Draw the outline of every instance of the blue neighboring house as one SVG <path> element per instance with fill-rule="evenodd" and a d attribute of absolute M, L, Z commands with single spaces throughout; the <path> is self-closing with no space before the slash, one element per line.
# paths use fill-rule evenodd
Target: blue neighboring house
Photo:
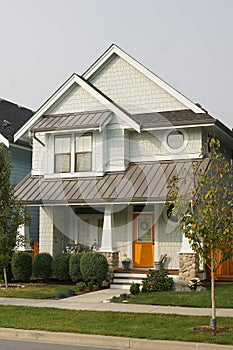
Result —
<path fill-rule="evenodd" d="M 26 142 L 20 140 L 14 143 L 14 134 L 30 119 L 33 114 L 33 111 L 29 109 L 8 101 L 0 98 L 0 143 L 3 143 L 10 152 L 11 158 L 11 163 L 12 167 L 11 178 L 12 183 L 17 184 L 31 171 L 32 163 L 32 148 L 30 144 Z M 29 228 L 29 236 L 32 241 L 38 242 L 39 236 L 39 216 L 37 207 L 32 207 L 27 210 L 32 215 L 32 219 Z"/>

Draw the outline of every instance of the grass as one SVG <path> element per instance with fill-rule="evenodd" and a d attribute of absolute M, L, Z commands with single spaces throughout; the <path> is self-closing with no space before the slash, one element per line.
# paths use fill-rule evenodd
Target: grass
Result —
<path fill-rule="evenodd" d="M 228 333 L 224 333 L 215 335 L 195 332 L 193 328 L 209 324 L 209 317 L 201 317 L 174 315 L 152 314 L 140 314 L 137 318 L 134 313 L 103 312 L 93 311 L 78 311 L 47 308 L 39 308 L 16 306 L 0 306 L 0 327 L 19 328 L 29 330 L 40 330 L 56 332 L 68 332 L 128 337 L 149 339 L 156 340 L 172 340 L 194 342 L 203 342 L 225 344 L 229 344 L 233 345 L 233 318 L 224 318 L 218 317 L 218 327 L 226 327 L 232 330 Z"/>
<path fill-rule="evenodd" d="M 141 293 L 128 299 L 129 303 L 139 304 L 162 305 L 178 306 L 189 307 L 197 307 L 206 308 L 211 307 L 211 292 L 208 287 L 206 290 L 198 292 L 183 292 L 169 291 L 150 293 Z M 233 283 L 223 283 L 221 284 L 216 284 L 216 288 L 215 292 L 216 298 L 216 304 L 217 308 L 233 308 Z"/>
<path fill-rule="evenodd" d="M 208 287 L 206 290 L 198 292 L 177 292 L 173 291 L 149 293 L 141 293 L 128 299 L 129 303 L 139 304 L 162 305 L 194 307 L 211 307 L 211 301 L 210 290 Z M 57 292 L 64 292 L 68 289 L 76 289 L 75 284 L 62 284 L 30 283 L 26 283 L 24 288 L 8 289 L 0 289 L 0 297 L 42 299 L 49 299 L 54 298 Z M 217 308 L 233 308 L 233 283 L 216 283 L 216 302 Z"/>
<path fill-rule="evenodd" d="M 0 297 L 19 298 L 44 299 L 49 299 L 54 298 L 57 292 L 64 292 L 71 288 L 75 289 L 75 285 L 62 284 L 58 284 L 34 283 L 27 283 L 23 284 L 18 284 L 24 287 L 22 288 L 16 288 L 0 289 Z"/>

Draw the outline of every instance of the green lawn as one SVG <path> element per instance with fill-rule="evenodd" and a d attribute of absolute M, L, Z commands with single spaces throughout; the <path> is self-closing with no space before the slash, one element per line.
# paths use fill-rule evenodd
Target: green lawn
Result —
<path fill-rule="evenodd" d="M 69 289 L 75 289 L 75 285 L 62 284 L 58 284 L 34 283 L 26 283 L 22 284 L 18 284 L 24 287 L 20 288 L 16 288 L 0 289 L 0 297 L 19 298 L 45 299 L 49 299 L 54 298 L 57 292 L 64 292 L 68 290 Z"/>
<path fill-rule="evenodd" d="M 199 292 L 178 292 L 172 291 L 166 292 L 144 293 L 140 293 L 137 297 L 136 295 L 127 300 L 131 303 L 143 304 L 160 305 L 182 306 L 193 307 L 211 307 L 210 289 Z M 24 284 L 25 288 L 13 289 L 0 289 L 0 297 L 32 298 L 33 299 L 49 299 L 54 298 L 57 292 L 64 292 L 68 289 L 75 289 L 75 284 L 57 284 L 30 283 Z M 233 308 L 233 283 L 224 283 L 220 284 L 216 284 L 216 302 L 217 308 Z"/>
<path fill-rule="evenodd" d="M 169 340 L 231 344 L 233 345 L 233 318 L 218 318 L 218 327 L 226 327 L 232 330 L 228 333 L 214 335 L 197 333 L 193 328 L 201 326 L 209 326 L 209 317 L 202 317 L 156 314 L 139 314 L 136 318 L 134 313 L 103 312 L 93 311 L 78 311 L 47 308 L 17 307 L 19 306 L 0 306 L 0 327 L 4 327 L 40 330 L 58 332 L 71 332 L 89 334 L 109 335 L 116 336 L 165 340 Z"/>
<path fill-rule="evenodd" d="M 165 292 L 145 293 L 141 293 L 137 296 L 134 296 L 127 300 L 131 303 L 143 304 L 158 305 L 182 306 L 191 307 L 211 307 L 211 293 L 209 288 L 203 291 L 197 292 L 194 291 L 190 292 L 177 292 L 173 291 Z M 216 308 L 233 308 L 233 283 L 224 283 L 220 284 L 216 284 Z"/>

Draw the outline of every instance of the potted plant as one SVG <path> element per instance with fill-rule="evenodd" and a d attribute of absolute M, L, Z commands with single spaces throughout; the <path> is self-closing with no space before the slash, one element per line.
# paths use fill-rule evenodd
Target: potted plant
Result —
<path fill-rule="evenodd" d="M 122 264 L 123 270 L 128 270 L 129 268 L 130 263 L 131 259 L 129 257 L 128 258 L 126 254 L 124 254 L 121 260 Z"/>

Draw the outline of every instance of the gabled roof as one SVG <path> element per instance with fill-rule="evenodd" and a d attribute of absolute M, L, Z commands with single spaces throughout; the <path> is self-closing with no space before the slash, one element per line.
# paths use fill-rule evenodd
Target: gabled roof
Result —
<path fill-rule="evenodd" d="M 204 159 L 175 161 L 149 162 L 135 164 L 131 164 L 125 172 L 121 172 L 107 173 L 100 177 L 78 178 L 64 178 L 46 179 L 42 176 L 33 176 L 29 174 L 21 183 L 16 186 L 16 196 L 26 204 L 33 205 L 48 204 L 83 204 L 81 205 L 108 203 L 117 203 L 158 202 L 165 202 L 169 197 L 168 180 L 174 176 L 179 174 L 183 180 L 181 189 L 184 193 L 191 185 L 192 166 L 195 164 L 205 170 L 209 163 L 209 158 Z"/>
<path fill-rule="evenodd" d="M 10 143 L 14 141 L 14 134 L 29 120 L 33 114 L 32 110 L 20 106 L 14 103 L 7 101 L 3 99 L 0 99 L 0 134 L 6 138 Z"/>
<path fill-rule="evenodd" d="M 140 127 L 137 122 L 132 119 L 126 111 L 125 111 L 90 83 L 83 78 L 74 73 L 46 102 L 42 105 L 28 122 L 15 134 L 14 139 L 16 141 L 32 128 L 33 125 L 37 122 L 39 118 L 43 116 L 54 103 L 72 86 L 76 84 L 83 88 L 87 92 L 95 98 L 106 108 L 110 110 L 120 118 L 124 120 L 126 123 L 139 132 L 140 132 Z"/>
<path fill-rule="evenodd" d="M 205 113 L 205 111 L 194 103 L 168 84 L 163 80 L 153 73 L 140 63 L 116 45 L 112 44 L 96 61 L 83 75 L 85 79 L 89 80 L 94 73 L 101 67 L 102 67 L 107 60 L 113 55 L 117 55 L 123 59 L 139 71 L 148 78 L 167 92 L 172 96 L 183 104 L 189 109 L 196 113 Z"/>

